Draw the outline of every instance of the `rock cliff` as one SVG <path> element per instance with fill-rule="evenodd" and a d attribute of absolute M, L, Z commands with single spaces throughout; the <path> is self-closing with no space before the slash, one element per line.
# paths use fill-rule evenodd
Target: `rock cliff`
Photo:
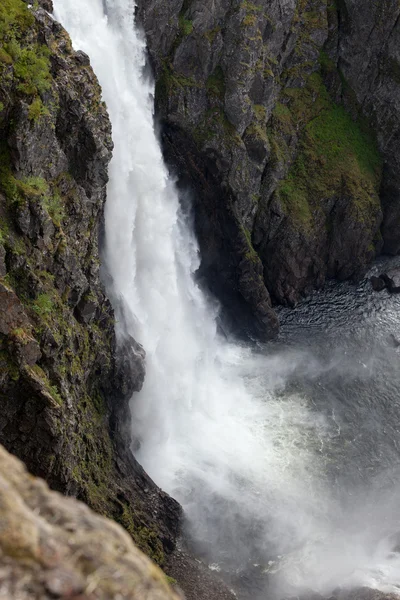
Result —
<path fill-rule="evenodd" d="M 165 551 L 172 550 L 179 523 L 180 511 L 178 504 L 160 491 L 136 462 L 130 452 L 129 400 L 134 390 L 140 389 L 144 376 L 144 352 L 131 338 L 116 344 L 113 312 L 101 285 L 99 275 L 99 237 L 102 227 L 108 168 L 112 150 L 111 127 L 98 83 L 85 54 L 73 51 L 68 35 L 42 8 L 28 6 L 21 0 L 2 0 L 0 7 L 0 420 L 0 443 L 25 462 L 32 472 L 45 478 L 52 488 L 83 500 L 100 513 L 112 517 L 127 529 L 141 549 L 162 565 Z"/>
<path fill-rule="evenodd" d="M 191 189 L 195 200 L 196 226 L 202 253 L 202 265 L 199 273 L 222 302 L 232 326 L 262 340 L 274 334 L 278 325 L 271 303 L 295 304 L 304 293 L 322 285 L 327 278 L 357 278 L 370 261 L 382 251 L 396 253 L 400 249 L 399 212 L 399 108 L 398 3 L 394 0 L 358 2 L 354 0 L 253 0 L 176 0 L 166 3 L 161 0 L 139 0 L 138 16 L 145 30 L 156 81 L 156 103 L 166 158 L 179 177 L 182 185 Z"/>

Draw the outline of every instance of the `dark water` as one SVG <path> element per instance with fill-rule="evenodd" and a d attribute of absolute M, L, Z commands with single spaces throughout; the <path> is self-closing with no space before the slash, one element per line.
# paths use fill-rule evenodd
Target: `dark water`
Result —
<path fill-rule="evenodd" d="M 315 522 L 309 545 L 289 551 L 287 556 L 273 558 L 270 573 L 263 567 L 249 565 L 232 581 L 240 598 L 262 598 L 303 593 L 301 589 L 317 590 L 327 596 L 338 586 L 369 586 L 396 593 L 400 591 L 400 430 L 400 295 L 373 291 L 368 277 L 400 267 L 400 258 L 378 261 L 363 281 L 357 284 L 332 282 L 293 309 L 280 308 L 281 332 L 278 340 L 267 349 L 267 354 L 285 353 L 289 358 L 302 356 L 299 365 L 285 382 L 283 395 L 293 392 L 307 398 L 311 412 L 322 416 L 327 426 L 315 449 L 315 458 L 331 510 L 326 523 Z"/>
<path fill-rule="evenodd" d="M 318 410 L 331 420 L 333 435 L 325 452 L 327 456 L 327 468 L 341 490 L 365 485 L 370 486 L 371 481 L 378 480 L 380 486 L 399 483 L 400 453 L 400 332 L 400 295 L 390 294 L 385 290 L 378 293 L 373 291 L 368 277 L 358 285 L 347 283 L 340 284 L 332 283 L 292 310 L 282 309 L 280 315 L 282 326 L 279 344 L 307 351 L 318 361 L 321 371 L 314 376 L 308 372 L 304 378 L 298 371 L 294 384 L 304 391 Z M 378 262 L 367 276 L 400 266 L 400 259 Z"/>

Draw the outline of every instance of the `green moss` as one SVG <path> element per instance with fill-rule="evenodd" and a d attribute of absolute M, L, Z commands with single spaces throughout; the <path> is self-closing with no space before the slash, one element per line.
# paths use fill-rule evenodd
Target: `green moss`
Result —
<path fill-rule="evenodd" d="M 242 25 L 245 27 L 252 27 L 256 25 L 258 21 L 258 19 L 257 15 L 253 14 L 247 14 L 242 21 Z"/>
<path fill-rule="evenodd" d="M 204 34 L 205 38 L 210 42 L 211 45 L 214 42 L 215 38 L 217 35 L 221 30 L 222 29 L 218 26 L 210 30 L 205 32 Z"/>
<path fill-rule="evenodd" d="M 42 101 L 40 97 L 36 97 L 32 102 L 29 107 L 28 112 L 29 119 L 32 121 L 38 121 L 41 117 L 46 116 L 50 114 L 48 109 L 44 106 Z"/>
<path fill-rule="evenodd" d="M 274 108 L 273 112 L 273 116 L 278 120 L 283 123 L 291 123 L 291 113 L 287 105 L 280 103 L 282 102 L 277 102 Z"/>
<path fill-rule="evenodd" d="M 11 167 L 11 162 L 8 148 L 4 142 L 0 146 L 0 188 L 5 195 L 9 205 L 24 205 L 29 198 L 38 198 L 48 192 L 49 188 L 47 182 L 43 178 L 37 177 L 18 179 L 14 176 Z"/>
<path fill-rule="evenodd" d="M 14 57 L 14 71 L 17 78 L 19 80 L 18 89 L 28 95 L 34 95 L 41 94 L 48 90 L 51 86 L 51 81 L 49 57 L 50 51 L 47 47 L 36 44 L 33 49 L 27 48 L 19 49 Z"/>
<path fill-rule="evenodd" d="M 52 195 L 48 195 L 44 196 L 43 201 L 44 206 L 56 226 L 60 227 L 62 221 L 65 215 L 65 207 L 61 197 L 57 189 Z"/>
<path fill-rule="evenodd" d="M 269 143 L 266 127 L 260 124 L 260 123 L 256 121 L 249 125 L 249 126 L 246 130 L 246 135 L 255 137 L 256 138 L 267 144 Z"/>
<path fill-rule="evenodd" d="M 202 84 L 198 83 L 193 77 L 186 77 L 176 72 L 171 64 L 166 59 L 163 63 L 162 73 L 157 82 L 156 87 L 156 97 L 163 103 L 167 103 L 171 97 L 179 93 L 182 89 L 194 87 L 201 88 Z"/>
<path fill-rule="evenodd" d="M 246 11 L 249 12 L 260 12 L 262 11 L 262 7 L 255 4 L 247 0 L 243 0 L 245 1 L 242 1 L 240 7 Z"/>
<path fill-rule="evenodd" d="M 63 400 L 56 386 L 51 384 L 48 375 L 44 371 L 39 365 L 34 365 L 27 368 L 28 372 L 32 372 L 42 383 L 47 393 L 52 397 L 56 404 L 60 406 L 63 404 Z"/>
<path fill-rule="evenodd" d="M 20 377 L 20 371 L 18 365 L 14 361 L 7 350 L 0 350 L 0 376 L 8 376 L 14 383 L 18 381 Z"/>
<path fill-rule="evenodd" d="M 291 126 L 295 130 L 299 123 L 305 123 L 301 138 L 298 155 L 285 179 L 280 183 L 277 192 L 288 214 L 298 222 L 307 227 L 311 226 L 313 210 L 318 208 L 325 199 L 346 193 L 350 197 L 354 207 L 354 218 L 365 221 L 371 212 L 370 207 L 378 203 L 378 193 L 381 175 L 381 159 L 374 138 L 361 122 L 354 121 L 343 107 L 337 105 L 331 100 L 319 74 L 314 74 L 309 78 L 307 90 L 285 90 L 289 101 L 284 110 L 281 105 L 274 110 L 282 132 L 282 121 L 285 125 L 284 132 L 289 133 Z"/>
<path fill-rule="evenodd" d="M 241 145 L 242 141 L 235 128 L 230 122 L 222 108 L 216 108 L 210 109 L 205 113 L 205 117 L 201 124 L 193 131 L 193 136 L 197 144 L 201 146 L 208 141 L 215 139 L 219 140 L 220 143 L 225 143 L 229 148 L 233 145 Z"/>
<path fill-rule="evenodd" d="M 253 105 L 253 110 L 256 118 L 259 123 L 265 124 L 267 116 L 266 108 L 262 105 L 258 105 L 257 104 Z"/>
<path fill-rule="evenodd" d="M 321 50 L 319 57 L 319 61 L 321 68 L 323 74 L 328 73 L 330 73 L 336 71 L 336 65 L 334 62 L 328 55 L 325 51 Z"/>
<path fill-rule="evenodd" d="M 18 179 L 13 175 L 10 165 L 10 158 L 8 149 L 4 145 L 0 147 L 0 188 L 5 194 L 8 204 L 20 206 L 24 205 L 29 201 L 40 202 L 49 215 L 52 219 L 56 226 L 60 226 L 65 214 L 65 207 L 57 188 L 53 186 L 53 192 L 47 181 L 43 178 L 35 176 Z"/>
<path fill-rule="evenodd" d="M 26 3 L 21 0 L 2 0 L 0 7 L 0 84 L 3 78 L 9 79 L 13 76 L 15 80 L 16 88 L 19 92 L 34 97 L 34 101 L 30 104 L 29 115 L 30 119 L 34 120 L 45 114 L 45 109 L 39 97 L 51 87 L 50 60 L 49 62 L 50 51 L 47 46 L 40 44 L 34 40 L 34 36 L 26 34 L 34 32 L 35 18 Z"/>
<path fill-rule="evenodd" d="M 243 226 L 242 228 L 248 247 L 248 249 L 245 255 L 246 258 L 254 262 L 259 260 L 259 259 L 258 255 L 253 246 L 250 232 L 247 228 Z"/>
<path fill-rule="evenodd" d="M 158 536 L 155 531 L 149 528 L 141 526 L 131 509 L 128 505 L 122 504 L 122 513 L 116 520 L 128 531 L 140 549 L 144 552 L 158 564 L 162 566 L 165 561 L 163 546 Z"/>
<path fill-rule="evenodd" d="M 48 294 L 40 294 L 33 303 L 32 306 L 33 310 L 40 316 L 45 317 L 51 314 L 54 309 L 54 303 L 52 297 Z"/>
<path fill-rule="evenodd" d="M 208 77 L 206 84 L 206 88 L 209 94 L 210 94 L 223 101 L 225 94 L 225 79 L 223 71 L 221 67 L 217 66 L 213 73 Z"/>
<path fill-rule="evenodd" d="M 185 36 L 186 36 L 190 35 L 193 31 L 193 23 L 192 21 L 187 19 L 182 15 L 180 15 L 179 18 L 179 25 L 181 33 Z"/>
<path fill-rule="evenodd" d="M 18 37 L 32 27 L 34 22 L 34 17 L 22 0 L 2 0 L 0 6 L 0 41 L 4 42 L 14 37 Z"/>

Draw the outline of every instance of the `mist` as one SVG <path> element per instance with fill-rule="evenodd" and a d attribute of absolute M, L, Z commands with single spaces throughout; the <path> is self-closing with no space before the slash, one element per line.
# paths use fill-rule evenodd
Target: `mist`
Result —
<path fill-rule="evenodd" d="M 356 411 L 353 419 L 336 393 L 346 381 L 347 390 L 371 385 L 381 358 L 368 351 L 363 358 L 353 335 L 347 348 L 340 339 L 325 334 L 324 345 L 309 339 L 256 348 L 222 338 L 217 331 L 218 303 L 210 301 L 194 281 L 201 260 L 190 219 L 181 209 L 178 192 L 165 167 L 154 126 L 152 81 L 142 75 L 145 64 L 145 40 L 134 25 L 134 4 L 129 0 L 55 0 L 55 14 L 70 33 L 75 47 L 87 52 L 102 86 L 113 126 L 114 154 L 111 165 L 105 220 L 106 234 L 105 265 L 110 277 L 107 285 L 116 313 L 118 337 L 132 336 L 146 349 L 146 378 L 143 390 L 132 398 L 133 436 L 140 446 L 135 456 L 157 484 L 180 502 L 184 509 L 186 532 L 203 559 L 230 573 L 257 564 L 278 595 L 310 589 L 327 594 L 338 585 L 368 585 L 384 590 L 396 590 L 400 579 L 400 562 L 393 533 L 397 531 L 398 481 L 395 471 L 386 470 L 382 481 L 360 460 L 361 478 L 345 468 L 348 460 L 357 472 L 357 458 L 337 450 L 347 447 L 353 449 L 359 423 L 365 428 L 369 416 Z"/>

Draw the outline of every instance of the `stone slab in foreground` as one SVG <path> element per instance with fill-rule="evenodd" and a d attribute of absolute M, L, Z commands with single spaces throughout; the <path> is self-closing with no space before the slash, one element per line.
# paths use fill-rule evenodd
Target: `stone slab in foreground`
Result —
<path fill-rule="evenodd" d="M 129 535 L 118 524 L 97 515 L 82 503 L 49 490 L 45 482 L 28 474 L 23 464 L 0 447 L 0 600 L 21 600 L 66 598 L 76 600 L 126 600 L 178 600 L 178 595 L 168 586 L 165 575 L 135 547 Z"/>

